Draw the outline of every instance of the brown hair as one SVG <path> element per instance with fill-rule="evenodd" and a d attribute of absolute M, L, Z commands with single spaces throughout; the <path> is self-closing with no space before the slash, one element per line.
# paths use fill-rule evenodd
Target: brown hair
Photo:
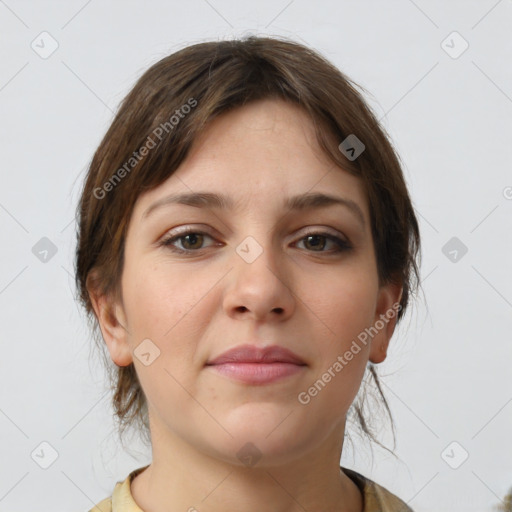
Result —
<path fill-rule="evenodd" d="M 206 124 L 220 114 L 255 100 L 270 98 L 282 99 L 304 109 L 313 123 L 320 146 L 333 163 L 360 178 L 367 193 L 380 283 L 397 282 L 403 285 L 398 322 L 406 310 L 410 295 L 419 285 L 418 267 L 420 244 L 419 228 L 403 176 L 400 162 L 385 132 L 357 89 L 363 90 L 318 53 L 293 41 L 276 38 L 252 36 L 244 39 L 200 43 L 189 46 L 158 61 L 143 74 L 123 101 L 111 125 L 93 156 L 84 184 L 77 210 L 78 229 L 75 267 L 78 298 L 84 307 L 110 376 L 115 414 L 122 432 L 137 421 L 145 438 L 150 441 L 146 399 L 132 364 L 122 367 L 112 364 L 107 355 L 88 292 L 88 287 L 121 302 L 120 285 L 123 266 L 125 237 L 133 208 L 139 195 L 160 185 L 172 175 L 186 156 L 193 142 Z M 357 397 L 351 409 L 363 432 L 379 444 L 363 411 L 366 395 L 364 391 L 361 403 Z M 352 134 L 364 143 L 365 149 L 355 160 L 349 159 L 337 146 Z M 393 419 L 379 383 L 375 367 L 370 362 L 369 370 L 391 421 L 394 436 Z"/>

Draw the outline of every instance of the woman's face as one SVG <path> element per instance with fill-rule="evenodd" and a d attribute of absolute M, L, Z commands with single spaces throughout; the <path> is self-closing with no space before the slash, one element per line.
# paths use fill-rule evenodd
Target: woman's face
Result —
<path fill-rule="evenodd" d="M 138 198 L 127 234 L 122 282 L 122 303 L 114 311 L 119 323 L 100 322 L 112 359 L 122 367 L 133 361 L 148 403 L 153 440 L 179 440 L 217 458 L 241 465 L 244 450 L 253 450 L 264 456 L 259 464 L 275 465 L 296 459 L 331 439 L 342 441 L 346 413 L 357 392 L 368 360 L 382 362 L 396 319 L 392 319 L 364 344 L 362 333 L 384 315 L 399 298 L 399 288 L 379 287 L 368 206 L 360 180 L 334 165 L 320 152 L 310 120 L 294 106 L 275 100 L 263 100 L 241 107 L 214 120 L 200 137 L 179 169 L 162 185 Z M 245 344 L 261 347 L 276 345 L 295 352 L 303 365 L 266 364 L 238 366 L 206 364 L 227 350 Z M 200 194 L 222 195 L 223 203 L 189 200 L 189 204 L 166 200 L 171 196 Z M 340 203 L 321 201 L 306 201 L 313 194 L 324 194 L 340 199 Z M 263 381 L 250 374 L 260 367 Z M 287 204 L 296 196 L 295 209 Z M 269 373 L 280 378 L 264 380 Z"/>

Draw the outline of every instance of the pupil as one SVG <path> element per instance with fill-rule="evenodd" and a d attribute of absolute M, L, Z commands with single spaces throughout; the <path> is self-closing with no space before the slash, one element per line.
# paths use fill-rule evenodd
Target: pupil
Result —
<path fill-rule="evenodd" d="M 308 240 L 309 240 L 313 239 L 317 241 L 317 243 L 309 244 L 312 245 L 314 247 L 318 247 L 323 248 L 323 247 L 325 244 L 325 239 L 323 245 L 322 243 L 318 244 L 318 239 L 323 237 L 319 235 L 310 235 L 309 237 L 308 235 Z"/>
<path fill-rule="evenodd" d="M 188 234 L 187 236 L 186 234 L 187 244 L 187 245 L 191 245 L 194 246 L 197 242 L 199 237 L 195 234 Z M 190 241 L 191 239 L 191 243 L 189 243 Z"/>

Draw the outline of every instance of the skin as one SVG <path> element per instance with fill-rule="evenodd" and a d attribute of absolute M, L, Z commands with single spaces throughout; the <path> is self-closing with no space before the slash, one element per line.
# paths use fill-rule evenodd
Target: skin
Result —
<path fill-rule="evenodd" d="M 275 512 L 363 511 L 362 495 L 353 482 L 340 469 L 346 414 L 358 391 L 368 361 L 383 362 L 397 320 L 395 315 L 306 406 L 297 401 L 298 393 L 306 391 L 348 349 L 357 336 L 400 300 L 402 288 L 391 284 L 379 287 L 368 205 L 361 180 L 331 163 L 318 147 L 311 122 L 301 110 L 278 100 L 261 100 L 216 118 L 196 141 L 189 156 L 163 185 L 138 197 L 128 229 L 122 281 L 122 302 L 117 304 L 90 291 L 96 314 L 112 360 L 121 367 L 133 361 L 148 403 L 153 455 L 152 464 L 131 482 L 133 498 L 144 511 L 188 510 L 193 507 L 214 512 L 235 508 L 243 512 L 259 512 L 269 502 Z M 237 345 L 250 342 L 260 345 L 279 344 L 292 350 L 308 364 L 299 373 L 270 384 L 255 386 L 234 381 L 205 367 L 206 361 Z M 170 194 L 203 191 L 222 193 L 235 200 L 233 211 L 174 204 L 156 209 L 144 219 L 143 214 L 152 203 Z M 285 197 L 308 192 L 322 192 L 352 199 L 363 212 L 365 228 L 348 208 L 338 205 L 292 213 L 282 206 Z M 176 239 L 174 246 L 192 255 L 179 254 L 158 242 L 174 233 L 178 225 L 207 233 L 205 237 Z M 250 235 L 264 251 L 249 264 L 235 250 Z M 133 353 L 145 338 L 160 350 L 160 355 L 147 366 Z M 337 244 L 327 238 L 311 239 L 306 236 L 305 227 L 331 234 L 350 243 L 351 249 L 335 253 Z M 236 454 L 248 441 L 255 445 L 262 457 L 252 466 L 245 465 Z"/>

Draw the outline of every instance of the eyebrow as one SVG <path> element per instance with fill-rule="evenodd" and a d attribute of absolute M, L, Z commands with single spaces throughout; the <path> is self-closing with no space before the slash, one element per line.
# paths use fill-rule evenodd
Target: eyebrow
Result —
<path fill-rule="evenodd" d="M 233 210 L 235 206 L 235 201 L 231 198 L 221 194 L 206 192 L 191 192 L 193 193 L 172 194 L 157 201 L 147 208 L 142 216 L 143 220 L 156 210 L 162 207 L 174 204 L 180 204 L 200 208 Z M 365 224 L 363 212 L 357 203 L 349 199 L 338 196 L 321 193 L 307 193 L 287 198 L 283 207 L 292 211 L 304 211 L 314 209 L 326 208 L 335 205 L 340 205 L 346 207 L 358 218 L 364 230 Z"/>

